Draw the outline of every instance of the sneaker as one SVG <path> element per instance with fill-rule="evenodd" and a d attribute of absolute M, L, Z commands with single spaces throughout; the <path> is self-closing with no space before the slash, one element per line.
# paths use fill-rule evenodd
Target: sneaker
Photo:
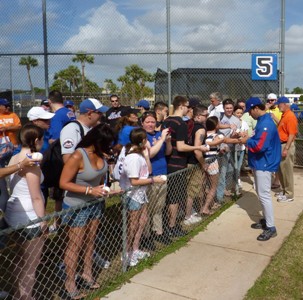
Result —
<path fill-rule="evenodd" d="M 110 266 L 110 261 L 107 260 L 103 258 L 95 251 L 93 253 L 93 260 L 95 264 L 104 269 L 108 269 Z"/>
<path fill-rule="evenodd" d="M 251 224 L 251 228 L 256 229 L 261 229 L 266 230 L 267 228 L 266 224 L 266 220 L 264 219 L 260 219 L 258 223 L 255 223 Z"/>
<path fill-rule="evenodd" d="M 183 223 L 185 224 L 183 225 L 188 225 L 186 226 L 191 225 L 199 222 L 203 219 L 200 217 L 195 215 L 191 215 L 188 219 L 185 219 Z"/>
<path fill-rule="evenodd" d="M 132 256 L 128 258 L 128 266 L 132 267 L 136 266 L 139 262 L 137 257 L 133 255 L 130 255 Z"/>
<path fill-rule="evenodd" d="M 277 192 L 273 195 L 276 197 L 280 197 L 284 195 L 284 194 L 281 190 L 280 192 Z"/>
<path fill-rule="evenodd" d="M 154 236 L 154 240 L 165 245 L 168 245 L 172 243 L 172 241 L 168 236 L 164 234 L 160 234 L 160 235 L 155 233 Z"/>
<path fill-rule="evenodd" d="M 265 241 L 269 240 L 269 239 L 277 236 L 277 232 L 274 228 L 274 230 L 267 228 L 269 229 L 264 230 L 257 238 L 258 241 Z"/>
<path fill-rule="evenodd" d="M 186 232 L 176 226 L 172 227 L 169 227 L 167 230 L 167 235 L 170 237 L 181 237 L 187 234 Z"/>
<path fill-rule="evenodd" d="M 150 254 L 151 253 L 140 250 L 136 250 L 133 252 L 133 256 L 139 260 L 144 259 L 150 257 Z"/>
<path fill-rule="evenodd" d="M 138 259 L 135 255 L 134 256 L 132 252 L 128 252 L 130 253 L 126 253 L 126 261 L 128 266 L 132 267 L 138 264 L 139 263 Z M 123 255 L 121 255 L 121 261 L 123 261 Z"/>
<path fill-rule="evenodd" d="M 291 198 L 289 198 L 285 195 L 281 195 L 283 196 L 277 197 L 277 201 L 280 202 L 291 202 L 295 199 Z"/>
<path fill-rule="evenodd" d="M 241 179 L 238 179 L 238 186 L 241 190 L 242 188 L 242 184 Z"/>

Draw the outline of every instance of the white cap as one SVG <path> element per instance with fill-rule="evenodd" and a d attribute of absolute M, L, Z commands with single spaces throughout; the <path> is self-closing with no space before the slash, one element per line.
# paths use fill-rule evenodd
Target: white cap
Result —
<path fill-rule="evenodd" d="M 273 93 L 269 93 L 271 94 L 268 94 L 267 99 L 272 100 L 276 100 L 277 99 L 277 95 Z"/>
<path fill-rule="evenodd" d="M 39 119 L 51 119 L 54 115 L 54 113 L 49 112 L 45 110 L 41 107 L 33 107 L 28 111 L 27 116 L 30 121 L 31 121 Z"/>

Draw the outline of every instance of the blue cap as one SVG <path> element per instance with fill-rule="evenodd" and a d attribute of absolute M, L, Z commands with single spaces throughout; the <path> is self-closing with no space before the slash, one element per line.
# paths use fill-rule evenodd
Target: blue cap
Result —
<path fill-rule="evenodd" d="M 283 96 L 279 98 L 278 99 L 276 103 L 277 104 L 286 103 L 290 103 L 289 99 L 287 97 Z"/>
<path fill-rule="evenodd" d="M 74 106 L 74 102 L 71 100 L 65 100 L 64 103 L 65 108 L 67 106 Z"/>
<path fill-rule="evenodd" d="M 250 110 L 251 109 L 256 106 L 259 105 L 263 104 L 261 100 L 259 99 L 261 98 L 255 97 L 250 97 L 246 102 L 246 107 L 245 112 L 249 112 Z"/>
<path fill-rule="evenodd" d="M 135 104 L 137 105 L 135 106 L 146 108 L 144 109 L 149 109 L 150 107 L 150 105 L 148 101 L 143 99 L 141 100 Z"/>
<path fill-rule="evenodd" d="M 9 101 L 8 103 L 7 99 L 3 98 L 0 98 L 0 105 L 7 106 L 9 106 Z"/>
<path fill-rule="evenodd" d="M 96 99 L 92 98 L 87 98 L 80 103 L 79 110 L 81 114 L 86 113 L 89 111 L 98 111 L 102 113 L 105 113 L 107 110 L 108 112 L 109 107 L 102 105 L 100 101 Z"/>

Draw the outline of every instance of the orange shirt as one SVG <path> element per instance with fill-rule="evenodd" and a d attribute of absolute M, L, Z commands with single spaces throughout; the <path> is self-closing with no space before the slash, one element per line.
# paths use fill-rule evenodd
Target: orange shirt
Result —
<path fill-rule="evenodd" d="M 278 125 L 278 131 L 281 142 L 287 142 L 288 138 L 289 135 L 292 134 L 296 135 L 298 132 L 298 122 L 296 117 L 294 113 L 289 109 L 283 113 L 282 116 L 282 117 Z"/>
<path fill-rule="evenodd" d="M 0 127 L 4 126 L 5 127 L 14 126 L 18 126 L 19 124 L 21 128 L 21 122 L 19 118 L 15 113 L 12 112 L 8 114 L 1 114 L 0 117 Z M 7 130 L 3 133 L 5 133 L 5 135 L 9 137 L 11 142 L 15 145 L 18 145 L 17 136 L 17 130 L 11 131 L 12 130 Z M 1 138 L 1 134 L 0 132 L 0 136 Z"/>

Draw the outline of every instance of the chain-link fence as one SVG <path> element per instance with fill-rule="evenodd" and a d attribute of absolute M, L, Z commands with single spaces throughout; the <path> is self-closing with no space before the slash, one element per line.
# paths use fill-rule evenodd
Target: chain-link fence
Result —
<path fill-rule="evenodd" d="M 185 68 L 224 70 L 228 69 L 235 73 L 241 69 L 251 69 L 251 53 L 279 53 L 279 38 L 276 32 L 280 25 L 281 7 L 273 0 L 252 2 L 248 0 L 231 4 L 221 0 L 210 1 L 147 1 L 139 0 L 96 3 L 90 0 L 85 2 L 79 0 L 67 1 L 46 0 L 32 2 L 20 1 L 12 5 L 10 0 L 1 0 L 1 11 L 7 16 L 0 21 L 1 30 L 0 45 L 0 69 L 2 74 L 8 74 L 0 82 L 0 89 L 13 89 L 13 97 L 23 109 L 22 114 L 26 113 L 26 108 L 34 104 L 20 96 L 17 100 L 14 96 L 27 94 L 36 99 L 45 94 L 45 86 L 61 90 L 68 97 L 78 96 L 83 98 L 89 96 L 101 97 L 110 93 L 120 93 L 123 102 L 133 104 L 138 100 L 146 97 L 153 101 L 156 96 L 168 100 L 169 90 L 163 90 L 155 95 L 154 86 L 155 80 L 136 68 L 127 73 L 125 68 L 135 64 L 150 74 L 156 74 L 158 69 L 165 70 L 168 75 Z M 248 82 L 244 84 L 237 82 L 237 78 L 232 73 L 226 83 L 222 85 L 222 72 L 214 77 L 205 72 L 203 81 L 195 79 L 173 82 L 174 90 L 187 95 L 199 95 L 203 98 L 220 87 L 222 93 L 232 97 L 243 96 L 248 98 L 251 93 L 264 95 L 270 92 L 278 92 L 277 88 L 278 80 L 274 81 L 276 86 L 262 80 L 258 83 L 262 86 L 258 91 L 247 87 Z M 196 93 L 194 87 L 201 84 L 201 93 Z M 266 13 L 266 18 L 261 17 Z"/>
<path fill-rule="evenodd" d="M 166 247 L 194 228 L 215 212 L 225 202 L 219 203 L 215 202 L 216 180 L 207 175 L 200 167 L 194 166 L 169 175 L 167 184 L 155 184 L 148 186 L 147 193 L 148 203 L 139 208 L 133 208 L 127 192 L 120 195 L 103 199 L 57 213 L 51 213 L 42 219 L 16 228 L 8 228 L 0 231 L 0 258 L 1 264 L 0 289 L 7 299 L 21 299 L 22 295 L 32 295 L 36 299 L 50 299 L 67 298 L 66 288 L 72 289 L 77 288 L 83 294 L 92 296 L 104 289 L 120 275 L 149 257 L 161 252 Z M 171 223 L 167 201 L 167 192 L 171 197 L 176 198 L 180 196 L 180 191 L 185 191 L 187 197 L 178 202 L 178 208 L 174 230 L 170 230 Z M 41 231 L 45 222 L 51 229 L 54 221 L 60 219 L 60 225 L 55 232 Z M 230 201 L 231 197 L 224 197 L 224 201 Z M 232 196 L 236 197 L 236 189 Z"/>

